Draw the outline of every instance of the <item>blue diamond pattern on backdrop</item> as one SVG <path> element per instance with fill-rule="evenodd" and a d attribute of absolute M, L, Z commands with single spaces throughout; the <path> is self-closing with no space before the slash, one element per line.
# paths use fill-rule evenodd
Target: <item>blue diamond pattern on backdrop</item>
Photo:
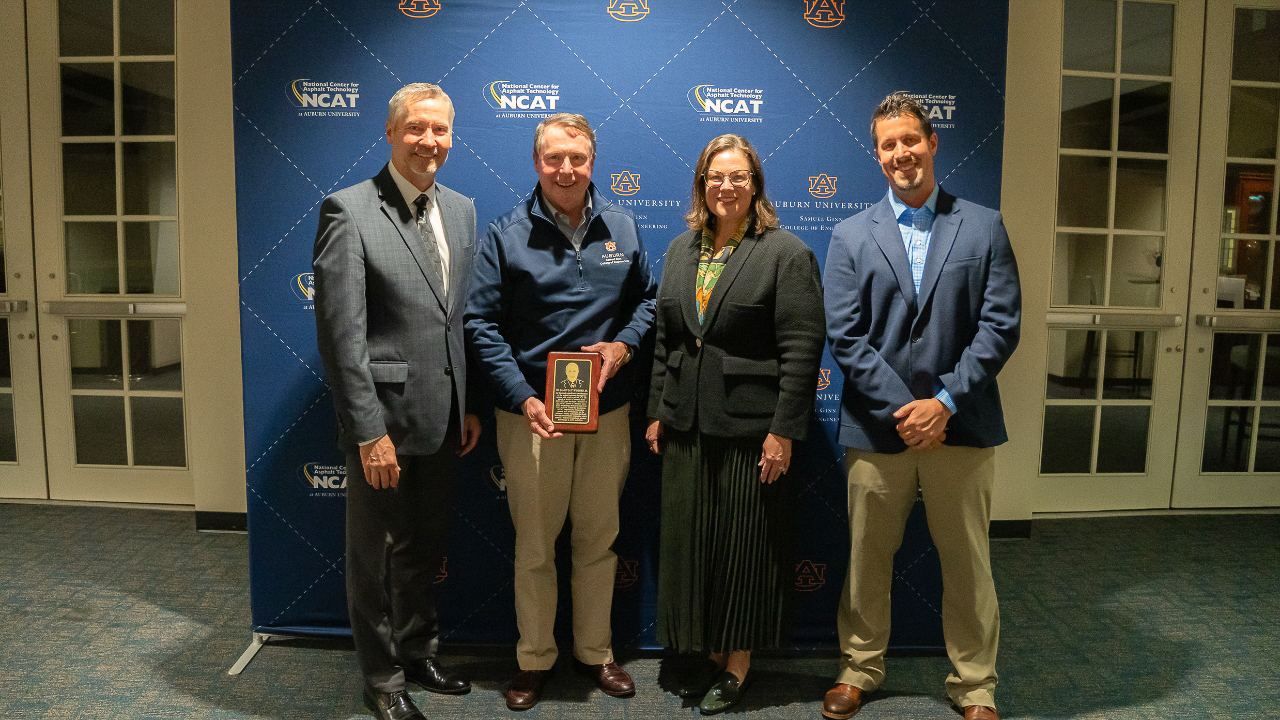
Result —
<path fill-rule="evenodd" d="M 598 151 L 593 178 L 607 198 L 635 212 L 655 273 L 660 275 L 666 244 L 684 229 L 694 164 L 704 143 L 724 131 L 744 134 L 760 152 L 782 225 L 808 242 L 822 263 L 833 224 L 882 198 L 887 189 L 872 152 L 867 120 L 877 101 L 896 89 L 921 96 L 939 133 L 938 178 L 954 194 L 995 207 L 1000 195 L 1007 5 L 989 0 L 892 0 L 878 4 L 839 0 L 503 0 L 281 0 L 272 3 L 232 0 L 239 262 L 253 629 L 262 633 L 346 633 L 343 554 L 344 470 L 336 447 L 332 407 L 316 347 L 309 283 L 317 212 L 324 195 L 372 176 L 387 162 L 386 101 L 408 81 L 437 82 L 450 94 L 457 112 L 453 148 L 440 180 L 475 200 L 480 228 L 525 198 L 536 183 L 531 160 L 533 127 L 551 111 L 580 112 L 597 128 Z M 514 644 L 513 536 L 491 418 L 480 446 L 459 465 L 447 558 L 436 579 L 445 642 Z M 842 449 L 834 443 L 841 378 L 827 355 L 809 442 L 800 447 L 792 475 L 800 490 L 794 648 L 833 646 L 836 605 L 847 565 L 848 542 Z M 653 648 L 658 516 L 658 461 L 645 450 L 637 400 L 631 474 L 624 492 L 614 610 L 615 648 Z M 895 565 L 893 646 L 941 647 L 939 562 L 917 506 Z M 569 611 L 565 586 L 556 630 L 566 632 Z"/>

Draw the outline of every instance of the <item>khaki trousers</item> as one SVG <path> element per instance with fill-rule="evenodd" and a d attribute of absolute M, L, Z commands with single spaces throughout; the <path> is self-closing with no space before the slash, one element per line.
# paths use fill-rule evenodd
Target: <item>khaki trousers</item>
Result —
<path fill-rule="evenodd" d="M 994 469 L 994 448 L 943 447 L 935 450 L 882 454 L 845 448 L 851 544 L 849 569 L 837 618 L 843 656 L 839 680 L 869 692 L 882 685 L 885 674 L 884 657 L 890 634 L 890 593 L 894 555 L 901 543 L 905 525 L 919 488 L 923 496 L 930 533 L 938 551 L 943 581 L 942 618 L 946 649 L 954 669 L 945 682 L 948 695 L 957 706 L 980 705 L 995 707 L 993 693 L 998 679 L 995 668 L 999 631 L 999 609 L 991 573 L 988 533 Z"/>
<path fill-rule="evenodd" d="M 619 530 L 619 501 L 629 468 L 630 450 L 629 404 L 600 416 L 596 434 L 569 434 L 548 441 L 532 432 L 524 416 L 497 410 L 497 445 L 506 476 L 507 494 L 515 529 L 515 605 L 519 635 L 517 658 L 520 670 L 546 670 L 552 668 L 558 655 L 553 633 L 557 603 L 555 543 L 567 517 L 571 522 L 572 581 L 572 621 L 575 657 L 586 664 L 612 663 L 611 634 L 611 610 L 617 558 L 611 548 Z"/>

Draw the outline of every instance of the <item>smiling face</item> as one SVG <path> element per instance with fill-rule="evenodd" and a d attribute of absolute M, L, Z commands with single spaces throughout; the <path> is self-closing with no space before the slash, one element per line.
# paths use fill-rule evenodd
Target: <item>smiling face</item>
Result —
<path fill-rule="evenodd" d="M 567 380 L 572 383 L 577 381 L 579 374 L 578 365 L 575 363 L 568 363 L 565 368 L 565 375 Z"/>
<path fill-rule="evenodd" d="M 403 117 L 393 124 L 389 123 L 386 129 L 387 142 L 392 146 L 391 161 L 398 172 L 420 190 L 425 190 L 433 183 L 436 172 L 445 162 L 452 144 L 451 110 L 450 103 L 442 98 L 430 98 L 407 104 Z"/>
<path fill-rule="evenodd" d="M 883 119 L 876 121 L 876 155 L 885 176 L 898 197 L 910 206 L 919 207 L 927 200 L 935 184 L 933 160 L 937 150 L 937 134 L 926 136 L 919 119 L 909 113 Z"/>
<path fill-rule="evenodd" d="M 534 153 L 533 158 L 543 196 L 558 210 L 572 216 L 583 206 L 591 178 L 594 160 L 590 142 L 586 135 L 573 128 L 561 125 L 552 125 L 544 129 L 540 151 Z"/>
<path fill-rule="evenodd" d="M 713 186 L 705 185 L 704 196 L 707 207 L 716 218 L 716 227 L 718 232 L 732 232 L 736 230 L 750 210 L 755 193 L 754 179 L 749 176 L 746 185 L 742 187 L 735 187 L 729 179 L 736 174 L 743 172 L 750 173 L 751 167 L 745 155 L 739 149 L 728 149 L 716 154 L 711 160 L 704 175 L 704 184 L 706 176 L 723 178 L 723 182 Z"/>

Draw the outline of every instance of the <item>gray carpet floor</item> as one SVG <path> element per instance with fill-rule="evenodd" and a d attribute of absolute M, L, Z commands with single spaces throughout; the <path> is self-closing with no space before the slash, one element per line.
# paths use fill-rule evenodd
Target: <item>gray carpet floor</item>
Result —
<path fill-rule="evenodd" d="M 246 535 L 196 533 L 189 513 L 0 503 L 0 718 L 114 719 L 181 718 L 365 718 L 354 654 L 345 640 L 291 640 L 269 643 L 239 677 L 225 672 L 250 642 Z M 1191 718 L 1272 718 L 1280 701 L 1280 514 L 1037 520 L 1032 539 L 993 542 L 993 562 L 1003 617 L 998 700 L 1004 718 L 1104 718 L 1108 720 Z M 618 653 L 637 683 L 636 698 L 607 698 L 567 667 L 561 667 L 543 702 L 520 720 L 697 717 L 697 708 L 666 691 L 670 662 L 655 656 Z M 820 699 L 835 672 L 835 654 L 756 658 L 754 687 L 729 718 L 819 718 Z M 950 665 L 944 657 L 891 657 L 886 684 L 857 717 L 953 720 L 959 716 L 946 705 L 941 685 Z M 430 718 L 517 718 L 502 703 L 500 690 L 516 669 L 510 649 L 449 651 L 442 659 L 473 678 L 474 692 L 462 697 L 440 697 L 417 691 L 413 694 Z"/>

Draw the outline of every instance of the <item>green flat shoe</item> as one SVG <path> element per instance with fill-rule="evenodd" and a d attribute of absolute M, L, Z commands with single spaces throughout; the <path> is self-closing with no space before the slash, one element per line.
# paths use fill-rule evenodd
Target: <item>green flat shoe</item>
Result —
<path fill-rule="evenodd" d="M 700 703 L 699 710 L 702 715 L 714 715 L 725 711 L 733 707 L 740 701 L 751 681 L 753 676 L 748 674 L 747 678 L 740 683 L 735 675 L 725 670 L 719 675 Z"/>
<path fill-rule="evenodd" d="M 690 665 L 679 679 L 676 693 L 679 697 L 689 699 L 703 697 L 715 682 L 722 670 L 718 664 L 710 659 L 704 657 Z"/>

